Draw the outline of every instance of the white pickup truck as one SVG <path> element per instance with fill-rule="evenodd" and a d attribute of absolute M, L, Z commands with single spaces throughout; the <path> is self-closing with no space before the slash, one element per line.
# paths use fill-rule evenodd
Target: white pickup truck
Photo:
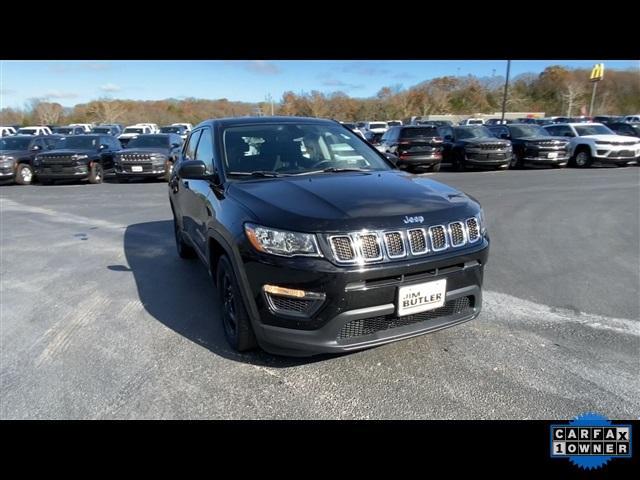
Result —
<path fill-rule="evenodd" d="M 43 126 L 30 126 L 26 127 L 19 128 L 16 134 L 19 135 L 51 135 L 52 133 L 49 127 Z"/>
<path fill-rule="evenodd" d="M 588 167 L 595 162 L 612 164 L 623 166 L 640 161 L 640 141 L 636 138 L 618 135 L 601 123 L 563 123 L 542 126 L 550 133 L 555 136 L 570 137 L 569 145 L 570 163 L 581 168 Z"/>
<path fill-rule="evenodd" d="M 155 133 L 150 126 L 137 124 L 126 127 L 123 133 L 117 137 L 123 147 L 132 139 L 140 135 L 146 134 L 150 134 Z"/>

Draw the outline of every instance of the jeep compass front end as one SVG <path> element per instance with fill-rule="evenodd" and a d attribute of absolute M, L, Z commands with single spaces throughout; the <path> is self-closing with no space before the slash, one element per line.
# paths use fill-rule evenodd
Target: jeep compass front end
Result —
<path fill-rule="evenodd" d="M 190 135 L 169 185 L 178 253 L 183 257 L 198 256 L 206 263 L 220 293 L 220 311 L 216 313 L 232 346 L 244 351 L 258 344 L 269 352 L 290 355 L 304 355 L 360 349 L 449 327 L 475 318 L 481 310 L 483 269 L 488 257 L 489 242 L 482 210 L 475 199 L 442 183 L 396 170 L 387 158 L 339 123 L 326 120 L 282 117 L 215 119 L 200 124 Z"/>

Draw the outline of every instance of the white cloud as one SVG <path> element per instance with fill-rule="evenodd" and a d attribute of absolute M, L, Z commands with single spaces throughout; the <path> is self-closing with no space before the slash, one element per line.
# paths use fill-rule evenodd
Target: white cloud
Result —
<path fill-rule="evenodd" d="M 100 85 L 100 89 L 101 91 L 111 93 L 121 91 L 122 89 L 121 87 L 115 84 L 111 83 L 108 83 L 101 86 Z"/>
<path fill-rule="evenodd" d="M 42 96 L 43 98 L 52 99 L 67 99 L 79 97 L 76 93 L 70 92 L 66 92 L 58 90 L 52 90 L 45 92 Z"/>

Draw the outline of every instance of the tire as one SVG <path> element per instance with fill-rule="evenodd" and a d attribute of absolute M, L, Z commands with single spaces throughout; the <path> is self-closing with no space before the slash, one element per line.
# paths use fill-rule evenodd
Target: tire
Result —
<path fill-rule="evenodd" d="M 24 163 L 20 163 L 17 167 L 15 175 L 15 183 L 22 185 L 29 185 L 33 182 L 34 175 L 32 167 L 28 164 Z"/>
<path fill-rule="evenodd" d="M 456 158 L 455 165 L 455 170 L 458 171 L 466 171 L 467 169 L 465 162 L 464 155 L 464 153 L 460 152 L 456 152 L 455 155 L 455 160 Z"/>
<path fill-rule="evenodd" d="M 513 152 L 512 157 L 509 164 L 509 169 L 522 169 L 523 167 L 523 163 L 521 158 L 520 155 L 515 152 Z"/>
<path fill-rule="evenodd" d="M 230 345 L 237 351 L 242 352 L 253 349 L 258 345 L 237 282 L 236 278 L 229 260 L 227 256 L 223 255 L 218 262 L 216 278 L 216 284 L 218 289 L 220 301 L 220 311 L 225 335 Z"/>
<path fill-rule="evenodd" d="M 171 178 L 172 170 L 173 172 L 174 161 L 172 160 L 168 160 L 165 164 L 165 172 L 162 178 L 165 182 L 169 182 Z"/>
<path fill-rule="evenodd" d="M 103 168 L 101 164 L 97 162 L 93 162 L 90 166 L 89 177 L 88 176 L 89 183 L 94 184 L 102 184 L 104 177 L 104 173 Z"/>
<path fill-rule="evenodd" d="M 174 215 L 174 237 L 175 239 L 177 252 L 180 258 L 187 259 L 191 259 L 196 257 L 196 252 L 191 246 L 186 243 L 184 239 L 176 217 Z"/>
<path fill-rule="evenodd" d="M 432 166 L 430 170 L 432 172 L 439 172 L 441 168 L 441 164 L 439 163 L 437 163 Z"/>
<path fill-rule="evenodd" d="M 585 149 L 581 149 L 576 152 L 574 162 L 577 168 L 587 168 L 591 166 L 592 160 L 591 155 L 589 150 Z"/>

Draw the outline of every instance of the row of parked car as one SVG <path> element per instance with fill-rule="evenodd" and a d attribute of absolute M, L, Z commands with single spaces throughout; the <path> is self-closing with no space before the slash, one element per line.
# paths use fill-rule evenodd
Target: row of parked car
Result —
<path fill-rule="evenodd" d="M 554 123 L 542 126 L 529 123 L 514 123 L 490 125 L 451 125 L 443 121 L 410 125 L 396 125 L 385 128 L 377 124 L 386 122 L 366 122 L 364 134 L 355 125 L 343 124 L 347 128 L 357 131 L 371 144 L 395 163 L 398 168 L 414 171 L 428 170 L 439 171 L 442 164 L 448 164 L 459 170 L 475 167 L 500 169 L 519 168 L 532 164 L 560 167 L 566 166 L 587 167 L 596 163 L 623 166 L 640 163 L 640 133 L 634 137 L 617 134 L 604 124 L 591 122 Z M 184 138 L 181 134 L 148 124 L 125 127 L 121 135 L 111 134 L 112 125 L 92 127 L 91 132 L 78 134 L 18 134 L 0 138 L 0 183 L 14 182 L 25 185 L 31 183 L 37 178 L 43 185 L 59 180 L 87 180 L 91 183 L 101 183 L 106 172 L 113 172 L 118 182 L 137 177 L 156 177 L 168 181 L 174 166 L 180 157 Z M 634 129 L 637 133 L 638 124 L 628 123 Z M 131 134 L 123 143 L 123 134 Z"/>
<path fill-rule="evenodd" d="M 120 124 L 101 124 L 97 125 L 76 123 L 63 126 L 46 125 L 21 127 L 17 126 L 4 126 L 0 127 L 0 137 L 19 135 L 62 135 L 67 136 L 91 134 L 104 134 L 117 137 L 120 142 L 123 146 L 130 140 L 141 134 L 173 133 L 181 136 L 185 140 L 192 128 L 192 124 L 188 123 L 176 123 L 161 127 L 154 123 L 140 123 L 125 127 Z"/>
<path fill-rule="evenodd" d="M 515 123 L 491 125 L 441 125 L 429 124 L 396 126 L 381 132 L 366 131 L 363 136 L 381 152 L 394 155 L 400 168 L 417 171 L 427 169 L 438 171 L 442 164 L 448 164 L 459 170 L 475 167 L 494 168 L 520 168 L 532 164 L 562 167 L 569 165 L 582 168 L 597 164 L 614 164 L 618 166 L 637 165 L 640 161 L 640 135 L 637 124 L 627 124 L 636 131 L 636 136 L 622 135 L 599 123 L 572 122 L 550 124 L 542 126 L 529 123 Z"/>

